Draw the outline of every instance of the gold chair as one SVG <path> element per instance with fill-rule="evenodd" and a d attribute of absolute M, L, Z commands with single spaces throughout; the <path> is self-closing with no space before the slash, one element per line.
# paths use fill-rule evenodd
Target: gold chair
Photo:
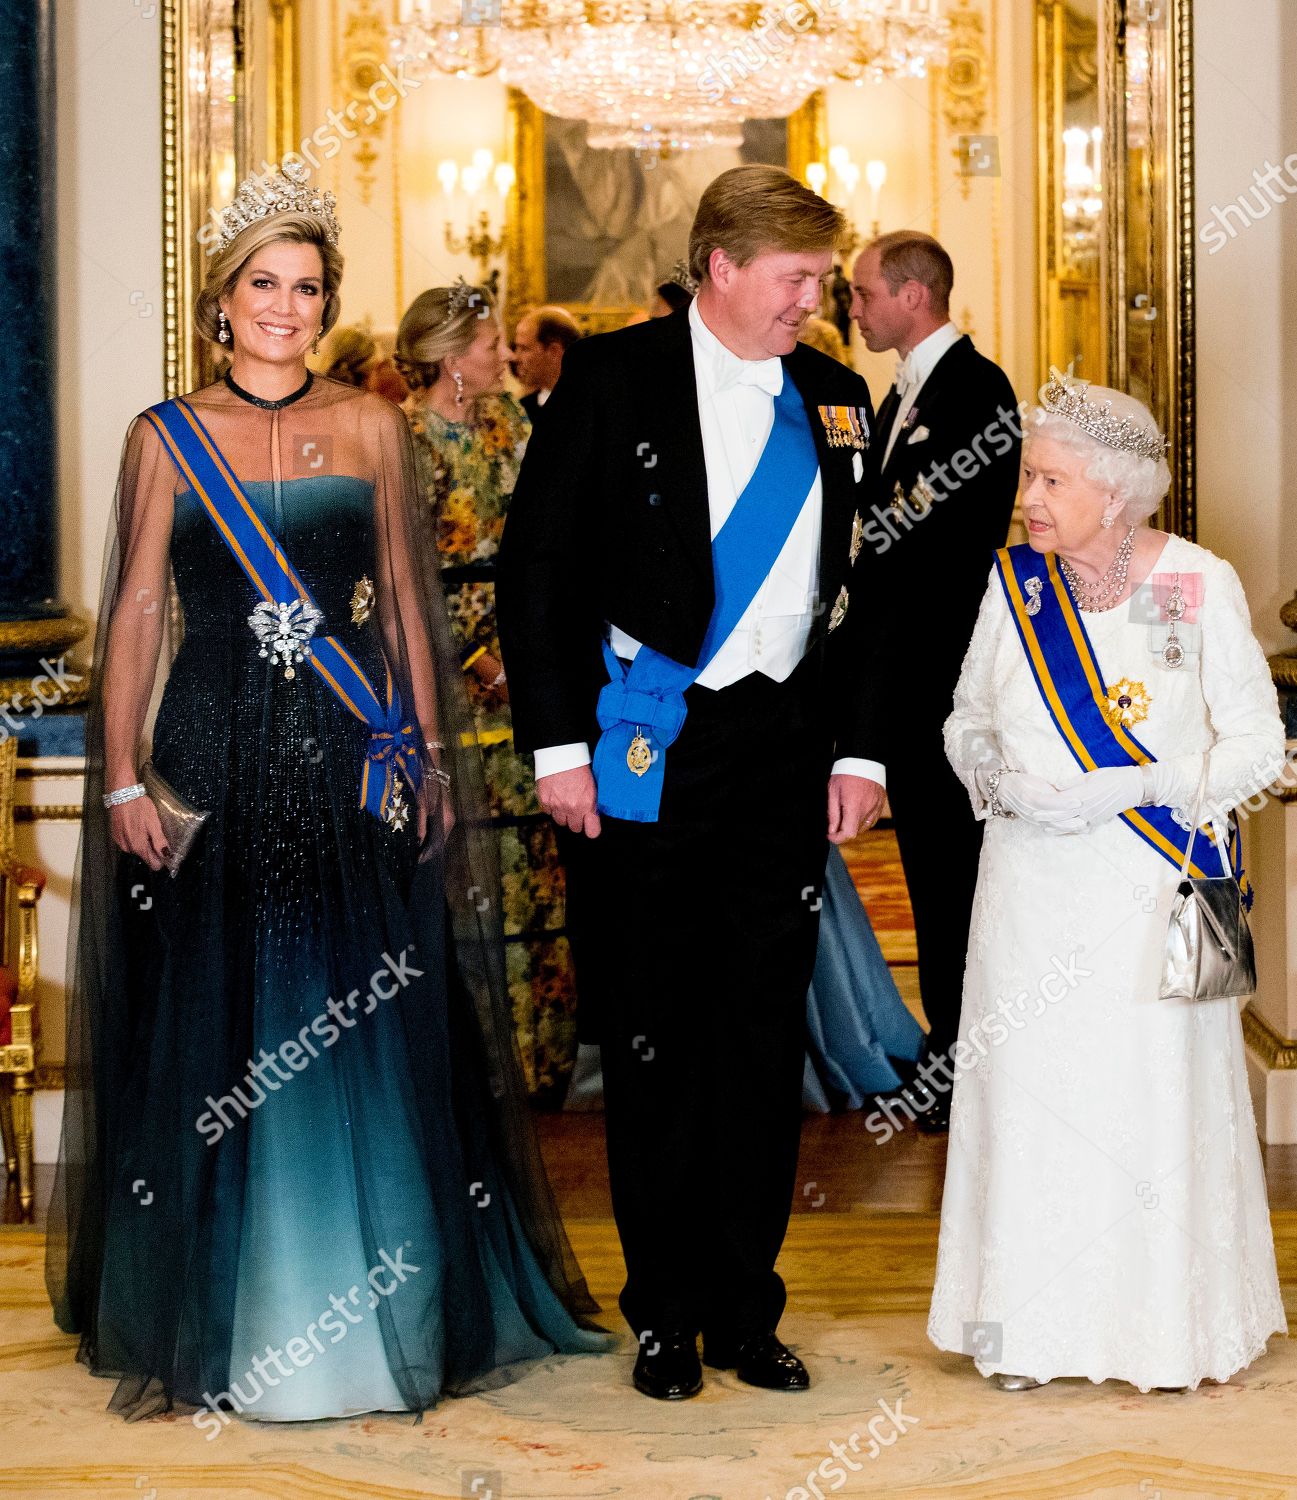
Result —
<path fill-rule="evenodd" d="M 40 1037 L 35 993 L 38 961 L 37 903 L 46 884 L 43 872 L 20 864 L 15 855 L 14 824 L 17 740 L 9 736 L 0 743 L 0 1123 L 8 1178 L 17 1177 L 22 1217 L 32 1216 L 34 1159 L 32 1096 Z"/>

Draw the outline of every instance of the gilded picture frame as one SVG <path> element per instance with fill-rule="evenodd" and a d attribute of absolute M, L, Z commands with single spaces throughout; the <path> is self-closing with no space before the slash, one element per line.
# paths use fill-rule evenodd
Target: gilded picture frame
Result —
<path fill-rule="evenodd" d="M 204 280 L 207 250 L 197 237 L 214 204 L 228 202 L 241 180 L 258 168 L 262 156 L 277 162 L 298 138 L 299 73 L 297 63 L 298 0 L 161 0 L 162 165 L 163 169 L 164 390 L 169 398 L 209 382 L 215 373 L 213 350 L 197 336 L 193 322 L 193 301 Z M 210 70 L 218 70 L 223 88 L 199 87 L 196 80 Z"/>
<path fill-rule="evenodd" d="M 545 116 L 520 90 L 508 90 L 507 153 L 515 172 L 515 185 L 506 245 L 507 262 L 505 320 L 510 328 L 523 309 L 553 300 L 547 283 L 545 230 L 546 216 Z M 817 92 L 787 120 L 787 165 L 790 172 L 801 178 L 809 161 L 827 159 L 826 107 L 823 92 Z M 635 310 L 636 304 L 598 304 L 571 301 L 563 303 L 588 333 L 620 326 Z"/>
<path fill-rule="evenodd" d="M 1068 0 L 1036 0 L 1037 239 L 1038 369 L 1075 364 L 1077 374 L 1145 400 L 1168 439 L 1172 487 L 1158 519 L 1162 527 L 1192 540 L 1196 534 L 1195 263 L 1192 0 L 1098 0 L 1095 26 Z M 1062 138 L 1076 94 L 1075 79 L 1089 66 L 1095 73 L 1095 123 L 1101 128 L 1103 201 L 1097 265 L 1078 267 L 1065 242 Z"/>

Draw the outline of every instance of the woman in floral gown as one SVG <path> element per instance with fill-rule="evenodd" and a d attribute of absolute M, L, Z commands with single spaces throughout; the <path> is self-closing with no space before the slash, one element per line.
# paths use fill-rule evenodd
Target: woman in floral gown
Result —
<path fill-rule="evenodd" d="M 443 585 L 485 766 L 489 805 L 499 836 L 509 985 L 518 1040 L 532 1097 L 543 1104 L 561 1102 L 576 1051 L 575 995 L 570 951 L 565 933 L 565 885 L 553 824 L 539 811 L 530 761 L 514 749 L 508 697 L 496 629 L 494 560 L 531 423 L 516 401 L 501 389 L 507 352 L 490 293 L 461 281 L 454 286 L 427 290 L 414 301 L 401 321 L 396 359 L 412 391 L 404 407 L 414 440 L 424 525 L 441 558 Z"/>

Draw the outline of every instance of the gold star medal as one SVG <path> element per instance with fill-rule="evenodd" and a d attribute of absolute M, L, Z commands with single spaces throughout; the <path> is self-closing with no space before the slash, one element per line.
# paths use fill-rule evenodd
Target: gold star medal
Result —
<path fill-rule="evenodd" d="M 628 767 L 637 777 L 642 777 L 650 767 L 652 760 L 652 752 L 648 741 L 642 735 L 639 725 L 629 747 L 626 758 Z"/>
<path fill-rule="evenodd" d="M 833 631 L 841 624 L 847 613 L 849 598 L 847 587 L 842 586 L 831 610 L 828 627 L 828 631 Z"/>
<path fill-rule="evenodd" d="M 375 597 L 374 586 L 367 576 L 362 576 L 355 586 L 350 602 L 351 617 L 353 624 L 359 626 L 367 622 L 371 615 Z"/>
<path fill-rule="evenodd" d="M 1105 719 L 1114 728 L 1123 727 L 1130 728 L 1146 719 L 1151 701 L 1150 696 L 1143 683 L 1124 678 L 1106 689 L 1106 698 L 1103 708 Z"/>

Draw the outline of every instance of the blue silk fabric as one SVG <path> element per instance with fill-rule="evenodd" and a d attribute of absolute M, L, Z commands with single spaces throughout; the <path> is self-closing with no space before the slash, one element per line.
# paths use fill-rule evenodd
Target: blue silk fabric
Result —
<path fill-rule="evenodd" d="M 604 655 L 610 679 L 600 693 L 596 715 L 602 732 L 592 757 L 600 813 L 628 821 L 657 822 L 664 780 L 665 752 L 682 730 L 688 712 L 684 695 L 736 627 L 780 555 L 805 502 L 819 464 L 809 420 L 798 390 L 785 372 L 782 389 L 774 399 L 774 423 L 755 470 L 712 544 L 715 604 L 697 663 L 689 667 L 643 645 L 627 668 L 605 642 Z M 647 771 L 640 776 L 628 766 L 628 752 L 638 734 L 649 743 L 651 758 Z"/>

